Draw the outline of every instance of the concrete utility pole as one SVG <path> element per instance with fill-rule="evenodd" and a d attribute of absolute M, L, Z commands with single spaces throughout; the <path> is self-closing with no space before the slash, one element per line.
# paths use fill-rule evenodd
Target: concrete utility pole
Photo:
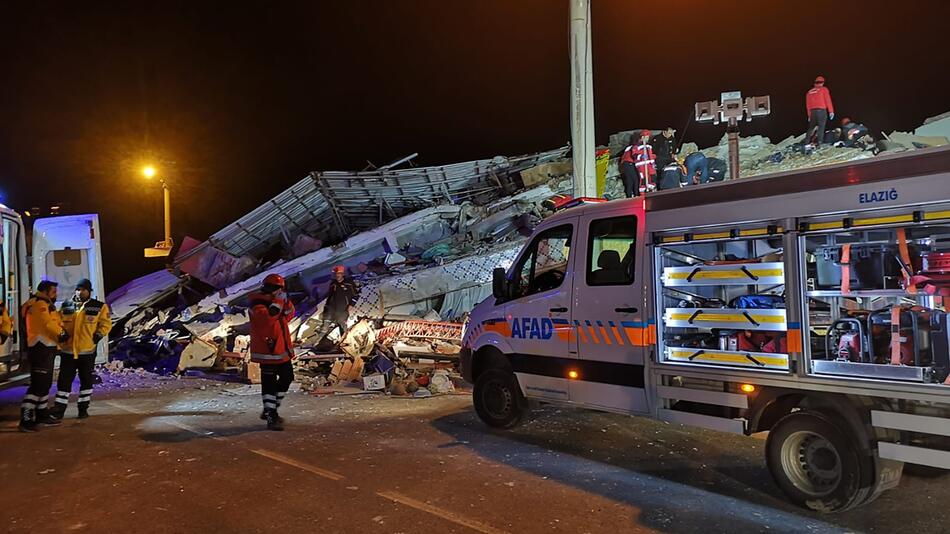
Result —
<path fill-rule="evenodd" d="M 590 17 L 590 0 L 570 0 L 570 44 L 571 66 L 571 111 L 574 193 L 574 197 L 593 197 L 597 195 L 596 184 L 593 98 L 592 57 Z"/>
<path fill-rule="evenodd" d="M 746 97 L 744 102 L 740 91 L 721 92 L 720 102 L 716 101 L 696 102 L 695 107 L 695 121 L 700 122 L 711 122 L 716 125 L 726 121 L 728 139 L 730 179 L 734 180 L 739 178 L 739 133 L 738 122 L 744 118 L 748 123 L 755 117 L 770 115 L 770 96 Z"/>

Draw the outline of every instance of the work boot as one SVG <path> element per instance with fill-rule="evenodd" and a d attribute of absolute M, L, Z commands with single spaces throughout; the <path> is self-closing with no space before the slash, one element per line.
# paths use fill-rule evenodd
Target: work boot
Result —
<path fill-rule="evenodd" d="M 260 417 L 261 420 L 267 420 L 267 409 L 264 409 L 261 414 Z M 284 419 L 278 414 L 279 415 L 276 415 L 278 421 L 282 424 L 284 423 Z M 276 410 L 275 409 L 275 414 L 277 414 Z"/>
<path fill-rule="evenodd" d="M 78 403 L 78 419 L 84 419 L 89 417 L 88 409 L 89 407 L 89 403 Z"/>
<path fill-rule="evenodd" d="M 49 409 L 49 415 L 57 419 L 62 420 L 68 405 L 56 402 L 53 407 Z"/>
<path fill-rule="evenodd" d="M 56 426 L 61 424 L 61 419 L 57 418 L 49 413 L 49 409 L 42 408 L 36 410 L 36 424 L 47 426 Z"/>
<path fill-rule="evenodd" d="M 265 411 L 265 418 L 267 422 L 267 429 L 274 431 L 280 431 L 284 430 L 282 421 L 275 410 L 269 409 Z"/>
<path fill-rule="evenodd" d="M 35 420 L 35 411 L 31 408 L 21 408 L 21 418 L 18 427 L 21 432 L 34 432 L 38 429 Z"/>

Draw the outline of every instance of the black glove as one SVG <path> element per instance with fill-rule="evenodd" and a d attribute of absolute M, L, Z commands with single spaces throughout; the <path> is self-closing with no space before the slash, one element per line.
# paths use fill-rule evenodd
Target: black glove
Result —
<path fill-rule="evenodd" d="M 67 331 L 63 330 L 60 334 L 58 339 L 60 343 L 64 343 L 68 341 L 70 337 L 70 335 Z"/>
<path fill-rule="evenodd" d="M 277 340 L 273 338 L 267 338 L 266 341 L 268 348 L 270 353 L 273 353 L 276 348 Z"/>
<path fill-rule="evenodd" d="M 92 337 L 94 344 L 97 344 L 102 340 L 104 336 L 98 333 L 94 333 Z"/>
<path fill-rule="evenodd" d="M 268 308 L 268 312 L 270 316 L 276 316 L 281 313 L 282 308 L 281 306 L 275 303 L 271 303 Z"/>

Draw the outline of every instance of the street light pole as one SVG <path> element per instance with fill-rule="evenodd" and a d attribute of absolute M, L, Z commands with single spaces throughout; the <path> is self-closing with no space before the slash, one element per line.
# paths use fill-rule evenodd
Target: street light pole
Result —
<path fill-rule="evenodd" d="M 163 190 L 164 228 L 164 241 L 156 242 L 154 247 L 145 248 L 144 253 L 145 257 L 167 257 L 170 253 L 174 245 L 171 233 L 171 218 L 170 195 L 170 190 L 167 182 L 164 178 L 160 178 L 160 182 Z M 148 166 L 143 169 L 143 175 L 147 178 L 152 178 L 156 175 L 156 171 L 154 167 Z"/>

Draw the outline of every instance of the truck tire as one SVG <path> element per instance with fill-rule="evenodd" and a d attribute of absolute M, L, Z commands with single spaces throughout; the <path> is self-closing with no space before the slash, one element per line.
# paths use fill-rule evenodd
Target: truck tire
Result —
<path fill-rule="evenodd" d="M 473 401 L 476 412 L 480 419 L 488 425 L 495 428 L 510 429 L 515 427 L 522 422 L 528 410 L 527 400 L 522 394 L 514 374 L 509 371 L 495 368 L 484 371 L 476 380 L 473 393 Z"/>
<path fill-rule="evenodd" d="M 875 474 L 873 461 L 862 457 L 858 446 L 844 424 L 837 423 L 834 417 L 815 411 L 797 411 L 786 416 L 777 422 L 770 432 L 766 444 L 766 458 L 768 467 L 776 483 L 792 502 L 802 507 L 821 512 L 838 512 L 864 504 L 874 493 Z"/>

